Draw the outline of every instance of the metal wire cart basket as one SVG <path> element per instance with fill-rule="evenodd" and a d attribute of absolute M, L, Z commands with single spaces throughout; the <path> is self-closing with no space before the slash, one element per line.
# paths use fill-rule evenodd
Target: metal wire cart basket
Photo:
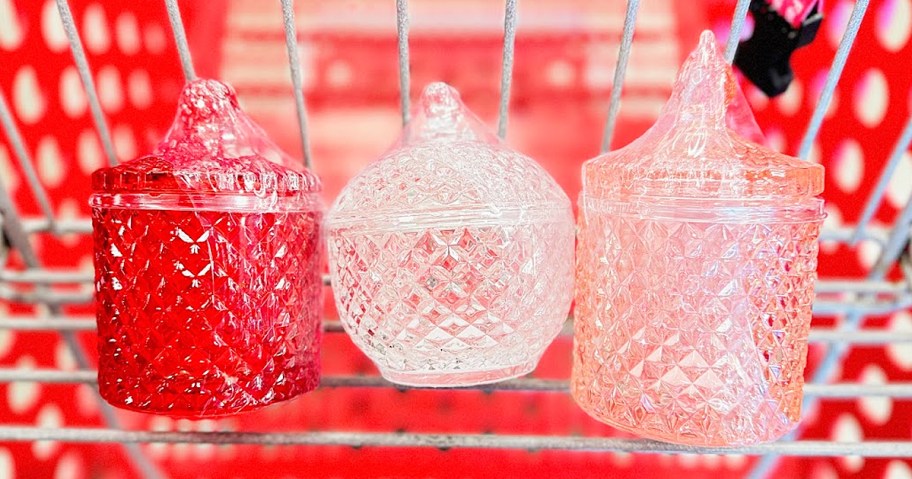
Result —
<path fill-rule="evenodd" d="M 410 92 L 442 74 L 491 107 L 481 110 L 505 137 L 511 117 L 534 149 L 538 132 L 567 147 L 542 161 L 567 190 L 577 190 L 580 161 L 633 139 L 649 122 L 668 85 L 655 79 L 647 58 L 669 56 L 676 68 L 678 43 L 697 41 L 691 7 L 655 1 L 630 0 L 612 5 L 531 1 L 528 38 L 518 0 L 431 3 L 384 0 L 309 6 L 286 0 L 265 5 L 249 0 L 202 2 L 117 2 L 0 0 L 0 219 L 4 234 L 0 263 L 0 478 L 23 477 L 374 476 L 580 475 L 631 474 L 648 477 L 683 469 L 693 477 L 912 477 L 912 261 L 909 244 L 912 225 L 912 75 L 912 1 L 832 1 L 819 37 L 806 53 L 795 53 L 796 81 L 784 96 L 770 101 L 754 87 L 744 89 L 772 147 L 827 166 L 827 220 L 821 238 L 820 272 L 805 393 L 804 424 L 783 441 L 738 449 L 695 448 L 631 438 L 586 418 L 567 396 L 572 327 L 568 325 L 533 376 L 486 386 L 457 390 L 421 390 L 390 385 L 355 350 L 328 308 L 322 388 L 300 400 L 234 418 L 193 422 L 114 411 L 96 393 L 91 247 L 87 174 L 97 167 L 136 157 L 163 135 L 182 81 L 199 73 L 229 80 L 286 150 L 296 148 L 319 174 L 344 180 L 355 171 L 320 141 L 323 133 L 340 143 L 359 142 L 344 128 L 398 128 L 397 118 L 388 115 L 398 100 L 403 122 L 408 121 Z M 725 55 L 731 62 L 741 37 L 751 29 L 750 0 L 707 0 L 699 4 L 707 21 L 727 42 Z M 434 18 L 457 24 L 459 41 L 434 38 L 420 18 L 429 12 L 450 12 Z M 563 95 L 557 103 L 597 105 L 598 112 L 555 105 L 536 111 L 530 96 Z M 354 121 L 351 92 L 387 108 Z M 447 51 L 497 51 L 496 60 L 477 53 L 474 66 L 451 65 Z M 573 137 L 577 122 L 597 123 L 600 136 Z M 537 132 L 528 117 L 546 115 L 548 125 Z M 330 119 L 319 114 L 339 105 L 344 112 Z M 222 52 L 201 51 L 196 44 L 217 44 Z M 236 60 L 219 70 L 218 55 Z M 615 21 L 607 32 L 589 25 Z M 297 127 L 274 118 L 297 116 Z M 602 62 L 600 69 L 583 65 L 594 57 Z M 205 22 L 218 12 L 224 26 Z M 424 58 L 436 59 L 432 68 L 421 67 Z M 373 62 L 392 67 L 369 71 Z"/>

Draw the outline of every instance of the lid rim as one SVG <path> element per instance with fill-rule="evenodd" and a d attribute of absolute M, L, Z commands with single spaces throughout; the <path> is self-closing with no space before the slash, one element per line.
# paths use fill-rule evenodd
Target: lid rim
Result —
<path fill-rule="evenodd" d="M 572 218 L 572 206 L 568 198 L 564 205 L 552 202 L 541 202 L 530 204 L 522 204 L 518 203 L 501 206 L 481 205 L 463 206 L 455 210 L 440 206 L 410 210 L 406 213 L 402 210 L 392 209 L 387 211 L 377 210 L 372 212 L 371 221 L 366 221 L 362 212 L 341 213 L 334 210 L 326 217 L 326 227 L 344 227 L 353 223 L 386 222 L 392 222 L 408 218 L 425 218 L 430 217 L 439 222 L 463 220 L 467 218 L 490 219 L 507 219 L 550 215 L 556 216 L 563 211 L 569 212 Z"/>
<path fill-rule="evenodd" d="M 632 163 L 610 165 L 611 160 L 621 160 L 630 156 L 621 150 L 591 159 L 583 165 L 582 192 L 589 192 L 590 196 L 605 197 L 636 196 L 664 198 L 701 199 L 719 199 L 806 198 L 820 196 L 825 191 L 825 170 L 822 165 L 806 162 L 783 168 L 740 168 L 737 173 L 725 172 L 705 177 L 693 177 L 694 170 L 683 171 L 692 176 L 683 178 L 670 175 L 649 178 L 634 167 L 639 165 Z M 705 174 L 714 170 L 698 170 Z"/>
<path fill-rule="evenodd" d="M 196 199 L 192 193 L 153 195 L 138 193 L 112 193 L 104 192 L 91 194 L 87 202 L 92 209 L 118 209 L 168 211 L 243 213 L 298 213 L 313 212 L 322 213 L 324 209 L 320 195 L 272 197 L 256 197 L 248 195 L 217 195 L 198 193 Z"/>
<path fill-rule="evenodd" d="M 197 171 L 170 170 L 165 168 L 139 169 L 143 160 L 161 160 L 161 155 L 146 155 L 112 167 L 102 167 L 91 174 L 91 186 L 93 193 L 135 193 L 139 194 L 170 193 L 194 193 L 240 195 L 261 195 L 265 193 L 276 193 L 282 196 L 296 196 L 306 194 L 317 194 L 322 192 L 322 183 L 316 175 L 308 171 L 298 171 L 276 164 L 276 171 L 260 170 L 230 171 L 219 170 Z"/>

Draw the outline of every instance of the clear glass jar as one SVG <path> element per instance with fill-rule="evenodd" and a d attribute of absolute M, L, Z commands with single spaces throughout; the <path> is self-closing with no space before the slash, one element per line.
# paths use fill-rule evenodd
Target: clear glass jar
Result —
<path fill-rule="evenodd" d="M 375 362 L 384 378 L 400 384 L 438 387 L 471 385 L 502 380 L 531 372 L 566 320 L 572 296 L 574 227 L 570 202 L 555 181 L 532 160 L 507 148 L 464 107 L 454 89 L 440 82 L 427 87 L 412 120 L 393 149 L 350 181 L 330 210 L 327 222 L 330 265 L 335 297 L 342 324 L 357 346 Z"/>

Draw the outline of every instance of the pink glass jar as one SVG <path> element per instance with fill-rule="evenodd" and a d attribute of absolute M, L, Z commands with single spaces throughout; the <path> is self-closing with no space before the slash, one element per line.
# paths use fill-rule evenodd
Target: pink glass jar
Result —
<path fill-rule="evenodd" d="M 531 372 L 566 320 L 572 296 L 574 227 L 569 199 L 551 177 L 531 159 L 513 151 L 493 135 L 463 106 L 456 91 L 443 83 L 428 85 L 408 126 L 396 146 L 350 181 L 331 208 L 327 221 L 330 264 L 334 293 L 342 324 L 357 346 L 375 362 L 384 378 L 402 384 L 437 387 L 470 385 L 502 380 Z"/>
<path fill-rule="evenodd" d="M 576 402 L 595 419 L 651 439 L 705 446 L 743 445 L 775 440 L 793 428 L 799 421 L 807 343 L 816 275 L 819 228 L 822 220 L 823 167 L 774 152 L 735 133 L 754 124 L 744 108 L 744 100 L 709 31 L 679 73 L 674 90 L 657 123 L 643 136 L 626 147 L 590 160 L 584 164 L 578 236 L 575 335 L 571 389 Z"/>
<path fill-rule="evenodd" d="M 265 133 L 241 112 L 231 88 L 209 79 L 190 82 L 181 95 L 176 122 L 152 155 L 94 172 L 92 197 L 99 357 L 99 390 L 111 405 L 138 411 L 181 417 L 203 417 L 229 415 L 287 399 L 315 388 L 319 383 L 322 303 L 322 264 L 320 183 L 313 174 L 299 168 L 265 137 Z"/>

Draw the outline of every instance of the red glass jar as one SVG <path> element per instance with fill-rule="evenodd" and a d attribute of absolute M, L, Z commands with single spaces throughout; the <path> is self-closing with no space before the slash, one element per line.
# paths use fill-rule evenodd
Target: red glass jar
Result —
<path fill-rule="evenodd" d="M 287 399 L 315 388 L 319 383 L 322 303 L 322 264 L 320 183 L 313 174 L 298 167 L 265 137 L 265 133 L 240 111 L 232 89 L 210 79 L 189 83 L 181 96 L 176 121 L 154 154 L 94 172 L 92 197 L 99 357 L 99 386 L 102 396 L 113 405 L 138 411 L 181 417 L 206 417 L 228 415 Z"/>

